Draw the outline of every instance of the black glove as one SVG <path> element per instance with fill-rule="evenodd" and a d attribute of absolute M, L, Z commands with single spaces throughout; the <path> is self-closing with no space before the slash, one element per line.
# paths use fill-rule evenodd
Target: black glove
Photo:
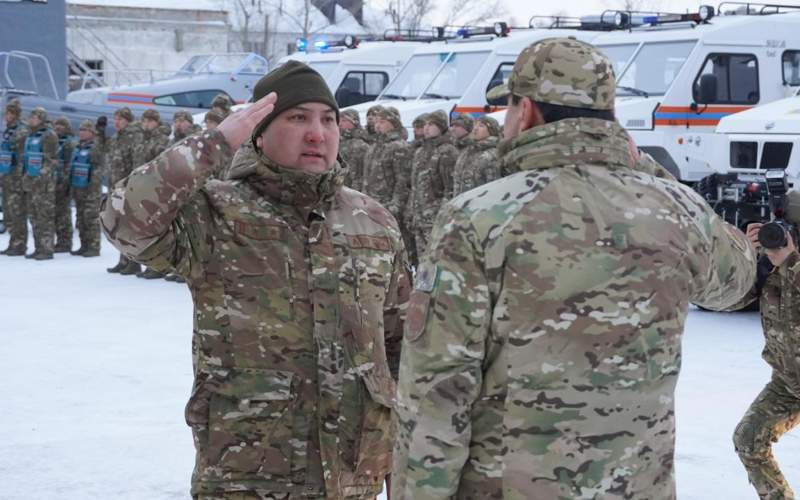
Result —
<path fill-rule="evenodd" d="M 97 118 L 96 123 L 96 129 L 100 130 L 104 130 L 106 128 L 108 121 L 106 116 L 101 116 Z"/>

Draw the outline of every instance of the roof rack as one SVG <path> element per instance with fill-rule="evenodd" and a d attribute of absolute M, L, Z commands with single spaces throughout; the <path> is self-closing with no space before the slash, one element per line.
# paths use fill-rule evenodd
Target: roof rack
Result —
<path fill-rule="evenodd" d="M 703 4 L 696 13 L 673 13 L 657 11 L 611 10 L 606 10 L 599 16 L 581 16 L 581 28 L 602 31 L 625 30 L 643 26 L 655 26 L 673 23 L 692 23 L 699 24 L 708 22 L 716 13 L 713 7 Z"/>
<path fill-rule="evenodd" d="M 429 42 L 453 39 L 457 37 L 453 30 L 448 31 L 445 27 L 435 27 L 430 29 L 389 29 L 384 32 L 383 36 L 383 40 L 390 41 L 410 41 Z"/>
<path fill-rule="evenodd" d="M 550 16 L 534 15 L 529 19 L 528 28 L 541 29 L 581 29 L 581 19 L 577 17 L 555 16 Z M 540 24 L 536 25 L 538 20 Z"/>
<path fill-rule="evenodd" d="M 764 3 L 742 2 L 731 1 L 720 3 L 717 8 L 717 12 L 723 12 L 723 7 L 727 6 L 729 7 L 733 6 L 736 9 L 728 15 L 742 15 L 738 11 L 744 8 L 744 15 L 768 15 L 782 13 L 781 9 L 796 10 L 800 10 L 800 5 L 784 5 Z"/>

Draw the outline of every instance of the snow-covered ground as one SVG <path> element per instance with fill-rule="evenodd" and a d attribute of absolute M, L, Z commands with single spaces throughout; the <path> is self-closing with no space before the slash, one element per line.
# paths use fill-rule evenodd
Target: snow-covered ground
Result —
<path fill-rule="evenodd" d="M 185 285 L 106 274 L 105 269 L 116 262 L 116 252 L 106 242 L 101 257 L 88 259 L 58 253 L 55 260 L 42 262 L 0 256 L 0 435 L 0 500 L 56 499 L 61 500 L 153 500 L 186 498 L 193 461 L 191 435 L 183 420 L 183 407 L 191 386 L 190 340 L 192 325 L 191 301 Z M 679 500 L 741 500 L 757 498 L 733 450 L 731 435 L 738 420 L 769 377 L 769 369 L 759 357 L 763 342 L 757 313 L 721 314 L 691 311 L 684 343 L 684 362 L 677 395 L 677 483 Z M 800 430 L 794 430 L 776 446 L 776 454 L 789 481 L 800 491 Z M 7 247 L 8 234 L 0 235 L 0 248 Z"/>

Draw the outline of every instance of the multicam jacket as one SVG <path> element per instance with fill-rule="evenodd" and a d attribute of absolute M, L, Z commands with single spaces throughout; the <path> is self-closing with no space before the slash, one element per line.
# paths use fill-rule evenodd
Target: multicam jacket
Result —
<path fill-rule="evenodd" d="M 431 227 L 441 205 L 451 197 L 453 170 L 457 156 L 457 152 L 449 135 L 443 135 L 436 138 L 425 140 L 421 148 L 417 149 L 413 156 L 411 186 L 412 193 L 408 205 L 408 211 L 412 218 L 411 226 L 417 228 Z"/>
<path fill-rule="evenodd" d="M 489 137 L 481 141 L 475 142 L 462 151 L 454 167 L 453 178 L 453 192 L 455 196 L 500 178 L 500 162 L 497 157 L 497 147 L 498 139 L 494 137 Z"/>
<path fill-rule="evenodd" d="M 426 257 L 420 265 L 408 311 L 398 389 L 399 434 L 395 449 L 391 500 L 462 499 L 674 499 L 673 462 L 675 432 L 674 393 L 680 365 L 682 333 L 690 301 L 714 309 L 734 303 L 751 287 L 755 269 L 753 248 L 741 232 L 724 223 L 696 193 L 673 180 L 640 170 L 626 133 L 615 123 L 591 119 L 569 119 L 528 130 L 516 138 L 503 161 L 516 173 L 458 197 L 441 208 Z"/>
<path fill-rule="evenodd" d="M 394 131 L 387 134 L 377 134 L 377 139 L 367 152 L 364 162 L 364 176 L 363 191 L 374 198 L 385 207 L 396 217 L 400 217 L 401 212 L 407 201 L 409 193 L 412 151 L 408 142 L 404 140 L 401 131 Z"/>
<path fill-rule="evenodd" d="M 143 143 L 143 155 L 142 162 L 150 162 L 163 152 L 168 146 L 170 142 L 170 130 L 169 127 L 162 125 L 152 130 L 142 130 Z"/>
<path fill-rule="evenodd" d="M 350 130 L 342 130 L 340 136 L 340 145 L 339 154 L 347 166 L 347 173 L 343 184 L 358 191 L 363 191 L 364 177 L 365 157 L 370 147 L 368 143 L 364 140 L 365 133 L 363 129 L 354 129 Z"/>
<path fill-rule="evenodd" d="M 187 139 L 136 171 L 110 195 L 101 215 L 102 227 L 111 241 L 127 255 L 159 271 L 172 269 L 188 281 L 195 307 L 194 355 L 195 383 L 185 415 L 194 432 L 198 460 L 193 477 L 193 494 L 218 494 L 227 490 L 290 493 L 292 497 L 371 498 L 379 493 L 390 466 L 395 380 L 405 306 L 410 286 L 402 241 L 394 218 L 371 198 L 341 186 L 342 172 L 338 164 L 322 176 L 276 166 L 250 146 L 239 150 L 227 182 L 211 179 L 227 146 L 221 133 L 212 131 Z"/>

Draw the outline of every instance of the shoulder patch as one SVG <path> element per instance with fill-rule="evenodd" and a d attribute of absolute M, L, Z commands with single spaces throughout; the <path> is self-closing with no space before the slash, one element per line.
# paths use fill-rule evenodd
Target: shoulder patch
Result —
<path fill-rule="evenodd" d="M 346 235 L 348 246 L 352 249 L 372 249 L 387 252 L 392 249 L 392 244 L 388 237 L 382 236 L 360 235 Z"/>
<path fill-rule="evenodd" d="M 414 289 L 420 291 L 429 293 L 433 291 L 438 280 L 439 270 L 438 266 L 427 263 L 421 264 L 415 277 L 415 282 Z"/>

